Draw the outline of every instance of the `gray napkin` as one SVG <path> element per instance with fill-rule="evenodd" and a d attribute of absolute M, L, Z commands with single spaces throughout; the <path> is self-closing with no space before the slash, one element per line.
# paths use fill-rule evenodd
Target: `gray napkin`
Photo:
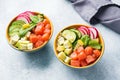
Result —
<path fill-rule="evenodd" d="M 95 24 L 100 23 L 111 29 L 120 34 L 120 6 L 110 1 L 112 0 L 68 0 L 71 1 L 75 9 L 80 15 L 82 18 L 88 22 L 92 23 L 90 24 Z"/>

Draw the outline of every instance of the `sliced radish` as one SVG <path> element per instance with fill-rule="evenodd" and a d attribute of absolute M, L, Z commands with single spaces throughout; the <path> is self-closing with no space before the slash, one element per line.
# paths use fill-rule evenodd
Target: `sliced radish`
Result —
<path fill-rule="evenodd" d="M 80 28 L 85 30 L 87 33 L 87 35 L 91 34 L 89 33 L 89 29 L 87 27 L 81 26 Z"/>
<path fill-rule="evenodd" d="M 81 26 L 77 29 L 84 35 L 89 35 L 89 30 L 85 27 Z"/>
<path fill-rule="evenodd" d="M 85 35 L 87 35 L 87 31 L 84 29 L 80 28 L 81 31 L 84 32 Z"/>
<path fill-rule="evenodd" d="M 87 34 L 86 33 L 83 29 L 82 31 L 80 27 L 78 29 L 82 34 L 83 35 Z"/>
<path fill-rule="evenodd" d="M 91 39 L 95 39 L 94 33 L 90 30 L 90 37 Z"/>
<path fill-rule="evenodd" d="M 83 34 L 81 35 L 86 35 L 85 31 L 83 30 L 78 30 Z"/>
<path fill-rule="evenodd" d="M 26 23 L 30 23 L 30 20 L 27 16 L 23 15 L 18 15 L 16 19 L 17 20 L 22 20 Z"/>
<path fill-rule="evenodd" d="M 93 32 L 94 36 L 94 38 L 97 38 L 98 36 L 98 32 L 96 28 L 92 27 L 90 27 L 89 30 Z"/>

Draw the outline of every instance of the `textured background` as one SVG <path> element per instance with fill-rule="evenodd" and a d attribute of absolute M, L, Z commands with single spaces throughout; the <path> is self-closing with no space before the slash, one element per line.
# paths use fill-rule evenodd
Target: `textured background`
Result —
<path fill-rule="evenodd" d="M 104 39 L 105 43 L 105 51 L 103 56 L 101 60 L 94 66 L 87 69 L 81 69 L 81 70 L 69 68 L 58 61 L 54 54 L 53 49 L 53 44 L 55 36 L 64 26 L 66 26 L 77 23 L 80 23 L 90 25 L 84 21 L 74 10 L 70 3 L 65 0 L 0 0 L 0 80 L 120 80 L 120 35 L 105 27 L 99 24 L 94 26 L 100 31 Z M 38 52 L 37 53 L 29 54 L 20 52 L 15 50 L 8 45 L 5 35 L 6 28 L 11 19 L 15 16 L 22 12 L 26 11 L 28 10 L 41 12 L 45 14 L 50 18 L 53 23 L 54 27 L 54 31 L 52 39 L 49 42 L 45 47 Z M 113 0 L 115 3 L 120 4 L 120 0 Z"/>

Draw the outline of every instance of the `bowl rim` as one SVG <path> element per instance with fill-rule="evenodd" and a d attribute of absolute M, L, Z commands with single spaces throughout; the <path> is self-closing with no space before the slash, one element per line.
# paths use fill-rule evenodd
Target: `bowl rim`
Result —
<path fill-rule="evenodd" d="M 60 59 L 58 57 L 58 53 L 56 48 L 57 44 L 55 43 L 57 43 L 57 39 L 61 32 L 66 29 L 71 28 L 75 26 L 78 27 L 76 26 L 80 26 L 91 27 L 91 26 L 83 24 L 74 24 L 67 26 L 63 28 L 59 31 L 55 37 L 54 42 L 54 47 L 53 45 L 54 51 L 54 53 L 59 61 L 65 65 L 69 67 L 79 69 L 88 68 L 94 65 L 99 62 L 104 53 L 105 46 L 103 38 L 99 31 L 98 32 L 99 39 L 102 46 L 101 53 L 101 54 L 97 60 L 91 64 L 87 65 L 88 66 L 78 67 L 72 66 L 69 64 L 67 64 Z"/>
<path fill-rule="evenodd" d="M 9 23 L 6 29 L 6 36 L 8 44 L 13 48 L 19 51 L 28 52 L 30 52 L 38 50 L 42 48 L 49 42 L 52 37 L 54 28 L 53 29 L 53 25 L 50 19 L 43 13 L 45 18 L 46 19 L 50 22 L 51 28 L 51 33 L 49 39 L 42 44 L 42 45 L 37 48 L 34 48 L 30 50 L 20 50 L 12 45 L 11 43 L 10 45 L 10 38 L 9 40 L 10 37 L 8 33 L 9 33 L 9 28 L 12 22 L 16 19 L 19 14 L 12 19 Z M 41 12 L 31 11 L 32 12 L 35 14 L 41 14 Z"/>

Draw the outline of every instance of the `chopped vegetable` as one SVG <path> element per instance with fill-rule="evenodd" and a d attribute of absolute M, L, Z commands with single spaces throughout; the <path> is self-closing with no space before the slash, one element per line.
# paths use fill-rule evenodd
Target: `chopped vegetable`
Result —
<path fill-rule="evenodd" d="M 80 61 L 86 59 L 87 55 L 86 55 L 85 51 L 81 51 L 78 55 L 78 58 Z"/>
<path fill-rule="evenodd" d="M 88 35 L 83 35 L 81 38 L 81 39 L 83 42 L 85 47 L 88 45 L 90 38 Z"/>
<path fill-rule="evenodd" d="M 70 64 L 71 66 L 80 67 L 80 61 L 76 60 L 71 60 Z"/>
<path fill-rule="evenodd" d="M 66 58 L 66 56 L 64 52 L 60 52 L 58 55 L 58 59 L 59 57 L 63 62 Z"/>
<path fill-rule="evenodd" d="M 88 45 L 92 47 L 93 48 L 97 49 L 101 49 L 102 48 L 101 45 L 102 44 L 100 44 L 95 40 L 90 40 Z"/>
<path fill-rule="evenodd" d="M 66 56 L 66 59 L 64 61 L 65 63 L 69 64 L 71 59 L 71 58 Z"/>
<path fill-rule="evenodd" d="M 89 46 L 88 45 L 85 49 L 85 53 L 88 55 L 91 55 L 93 52 L 93 48 Z"/>

